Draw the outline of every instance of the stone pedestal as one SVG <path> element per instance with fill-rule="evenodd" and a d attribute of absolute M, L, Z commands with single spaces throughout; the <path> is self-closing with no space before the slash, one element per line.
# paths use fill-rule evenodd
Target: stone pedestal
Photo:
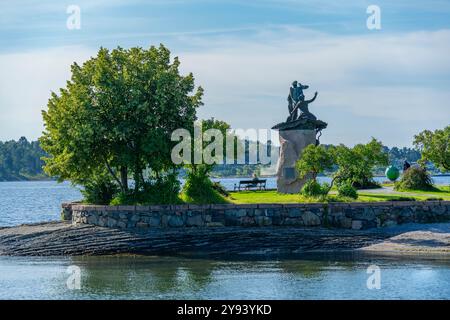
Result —
<path fill-rule="evenodd" d="M 296 162 L 300 157 L 303 149 L 310 144 L 316 144 L 316 130 L 279 130 L 280 150 L 280 154 L 277 167 L 277 192 L 289 194 L 299 193 L 307 178 L 299 179 L 295 167 Z"/>

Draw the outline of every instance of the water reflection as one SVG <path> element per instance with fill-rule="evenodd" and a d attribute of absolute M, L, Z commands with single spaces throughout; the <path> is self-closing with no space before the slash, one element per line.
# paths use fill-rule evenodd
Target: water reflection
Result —
<path fill-rule="evenodd" d="M 423 261 L 419 263 L 394 259 L 367 257 L 363 258 L 351 255 L 344 257 L 307 257 L 301 260 L 235 260 L 231 261 L 160 257 L 104 257 L 72 258 L 70 263 L 80 266 L 82 270 L 82 290 L 75 292 L 64 289 L 60 292 L 61 296 L 70 298 L 145 299 L 362 299 L 409 298 L 413 299 L 450 298 L 450 265 L 448 261 Z M 366 268 L 371 264 L 378 264 L 382 270 L 384 290 L 368 290 L 366 286 L 367 277 Z"/>

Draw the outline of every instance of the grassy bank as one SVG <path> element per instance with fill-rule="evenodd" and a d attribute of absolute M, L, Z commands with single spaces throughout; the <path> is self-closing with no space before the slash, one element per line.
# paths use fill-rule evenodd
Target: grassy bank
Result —
<path fill-rule="evenodd" d="M 365 190 L 360 190 L 358 193 L 359 196 L 357 200 L 346 198 L 340 198 L 332 192 L 326 199 L 311 199 L 298 194 L 280 194 L 275 191 L 251 191 L 231 192 L 229 198 L 230 202 L 238 204 L 276 203 L 327 202 L 337 201 L 352 202 L 371 202 L 388 201 L 411 200 L 422 201 L 427 200 L 440 199 L 450 201 L 450 191 L 449 187 L 439 187 L 439 191 L 432 192 L 418 191 L 414 191 L 389 193 L 373 190 L 369 191 Z"/>

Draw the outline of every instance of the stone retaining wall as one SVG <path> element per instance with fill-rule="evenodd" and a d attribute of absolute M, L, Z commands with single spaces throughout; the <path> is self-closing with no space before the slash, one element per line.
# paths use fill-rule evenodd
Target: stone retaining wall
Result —
<path fill-rule="evenodd" d="M 268 204 L 236 205 L 232 204 L 214 205 L 177 205 L 155 206 L 101 206 L 73 204 L 63 204 L 64 216 L 71 218 L 73 224 L 88 224 L 113 228 L 140 230 L 151 228 L 210 227 L 229 226 L 318 226 L 354 229 L 363 229 L 388 226 L 411 222 L 421 223 L 450 221 L 450 201 L 394 201 L 390 202 L 355 203 L 303 204 Z"/>

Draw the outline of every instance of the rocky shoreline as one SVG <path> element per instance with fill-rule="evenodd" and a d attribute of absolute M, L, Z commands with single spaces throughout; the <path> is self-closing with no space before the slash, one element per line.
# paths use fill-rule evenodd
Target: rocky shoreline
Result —
<path fill-rule="evenodd" d="M 75 226 L 68 222 L 49 222 L 43 223 L 0 228 L 0 255 L 21 256 L 68 256 L 91 255 L 135 254 L 152 255 L 181 255 L 192 256 L 196 255 L 219 256 L 248 255 L 266 256 L 283 255 L 298 255 L 315 252 L 354 252 L 358 251 L 379 254 L 401 255 L 405 254 L 422 255 L 436 254 L 442 257 L 450 257 L 450 223 L 428 224 L 407 224 L 399 226 L 364 230 L 336 229 L 317 227 L 237 227 L 158 229 L 140 232 L 80 224 Z"/>

